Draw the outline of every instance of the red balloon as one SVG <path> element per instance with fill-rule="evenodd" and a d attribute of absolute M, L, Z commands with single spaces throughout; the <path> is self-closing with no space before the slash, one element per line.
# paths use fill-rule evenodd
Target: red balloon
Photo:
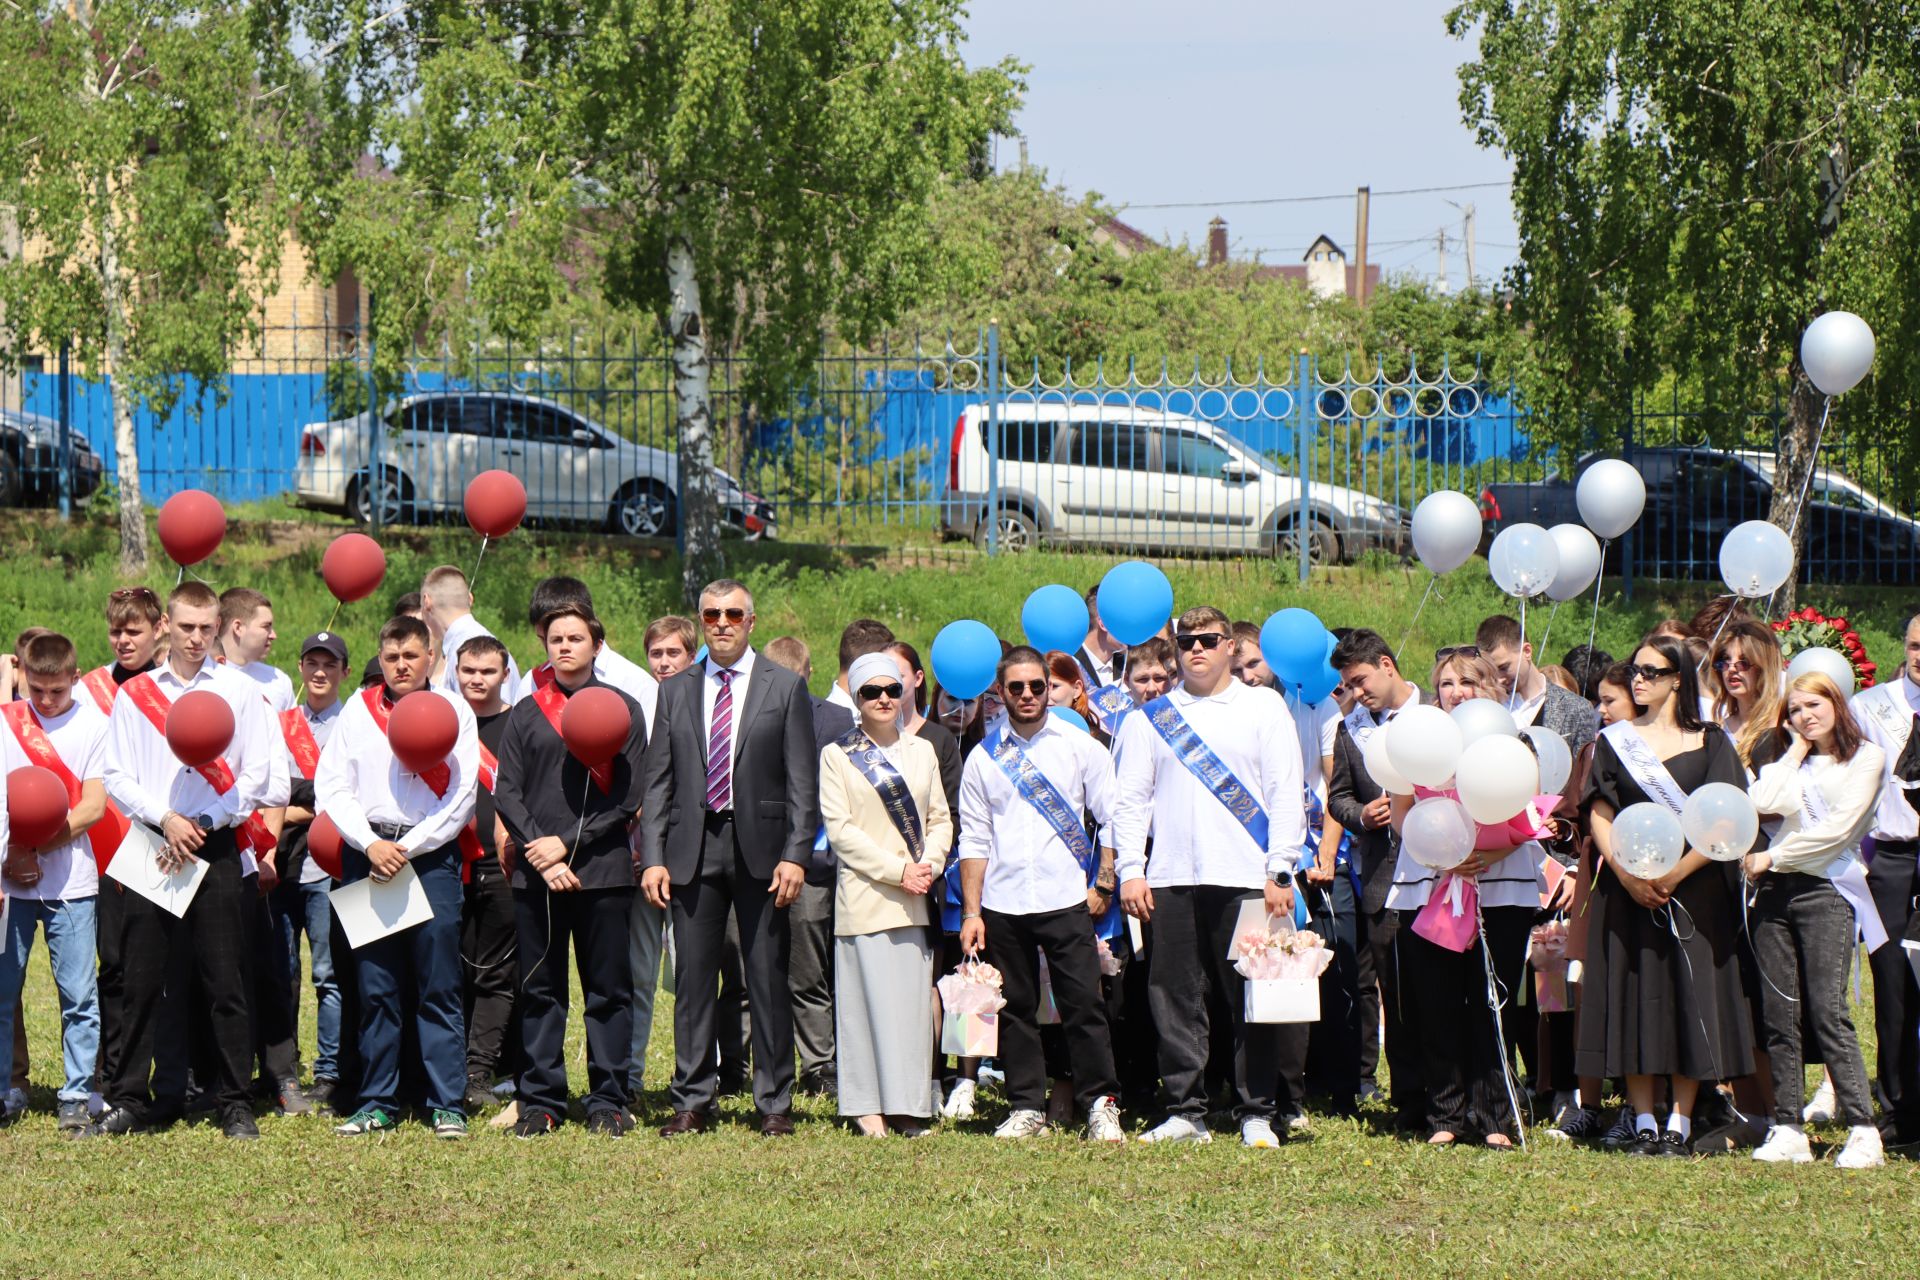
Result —
<path fill-rule="evenodd" d="M 561 733 L 571 755 L 589 768 L 608 763 L 624 747 L 631 725 L 631 715 L 625 700 L 612 689 L 597 686 L 584 689 L 571 696 L 561 715 Z"/>
<path fill-rule="evenodd" d="M 308 853 L 314 863 L 335 880 L 343 878 L 343 859 L 344 838 L 331 818 L 325 812 L 316 816 L 310 825 L 308 833 Z"/>
<path fill-rule="evenodd" d="M 402 697 L 394 708 L 388 725 L 388 740 L 395 756 L 407 772 L 420 774 L 443 762 L 456 745 L 459 727 L 457 714 L 449 700 L 432 691 L 420 690 Z"/>
<path fill-rule="evenodd" d="M 465 514 L 470 525 L 476 532 L 488 537 L 501 537 L 518 527 L 525 515 L 527 504 L 527 493 L 524 485 L 517 477 L 506 471 L 496 469 L 480 473 L 467 486 L 464 501 Z"/>
<path fill-rule="evenodd" d="M 64 783 L 50 770 L 37 766 L 26 766 L 9 772 L 6 779 L 9 838 L 13 845 L 23 848 L 36 848 L 45 844 L 64 831 L 70 811 L 69 796 Z"/>
<path fill-rule="evenodd" d="M 169 710 L 165 723 L 165 735 L 169 746 L 180 761 L 189 767 L 197 767 L 210 763 L 225 752 L 235 734 L 235 720 L 231 706 L 219 695 L 206 689 L 185 693 Z"/>
<path fill-rule="evenodd" d="M 227 527 L 227 519 L 221 503 L 210 494 L 200 490 L 188 489 L 175 494 L 164 503 L 159 514 L 157 528 L 159 537 L 170 558 L 183 567 L 199 563 L 214 553 L 222 543 Z"/>
<path fill-rule="evenodd" d="M 349 532 L 339 536 L 330 543 L 322 558 L 320 570 L 328 589 L 343 603 L 355 602 L 369 596 L 381 586 L 386 570 L 386 558 L 383 550 L 373 538 L 357 532 Z"/>

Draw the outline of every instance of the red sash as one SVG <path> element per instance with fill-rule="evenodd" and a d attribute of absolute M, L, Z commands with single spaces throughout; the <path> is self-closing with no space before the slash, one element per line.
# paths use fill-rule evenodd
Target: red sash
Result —
<path fill-rule="evenodd" d="M 110 714 L 115 699 L 119 691 L 119 685 L 113 680 L 111 666 L 103 666 L 88 673 L 81 679 L 81 684 L 89 693 L 103 714 Z"/>
<path fill-rule="evenodd" d="M 377 685 L 364 690 L 362 697 L 369 713 L 383 735 L 387 734 L 392 711 L 384 685 Z M 464 879 L 466 866 L 485 855 L 478 839 L 475 823 L 472 819 L 459 832 L 458 842 L 462 855 Z M 444 761 L 417 775 L 439 798 L 443 798 L 451 781 L 451 766 Z M 481 768 L 479 782 L 491 790 L 498 762 L 484 744 L 480 744 Z"/>
<path fill-rule="evenodd" d="M 142 673 L 121 686 L 122 691 L 164 739 L 166 718 L 172 704 L 149 673 Z M 237 831 L 243 846 L 258 855 L 271 854 L 278 843 L 257 811 L 248 815 Z M 222 797 L 234 789 L 236 778 L 223 756 L 193 769 Z"/>
<path fill-rule="evenodd" d="M 556 678 L 551 661 L 539 665 L 528 674 L 537 689 L 545 689 L 551 685 Z"/>
<path fill-rule="evenodd" d="M 302 778 L 310 781 L 315 777 L 320 750 L 304 711 L 301 707 L 296 707 L 280 714 L 281 726 L 285 743 Z"/>
<path fill-rule="evenodd" d="M 3 714 L 29 761 L 53 773 L 66 786 L 70 807 L 80 802 L 82 783 L 62 760 L 28 701 L 18 700 L 5 706 Z M 90 827 L 86 833 L 99 871 L 103 874 L 129 828 L 129 822 L 109 798 L 103 817 Z"/>
<path fill-rule="evenodd" d="M 553 731 L 564 740 L 561 725 L 561 716 L 567 701 L 567 694 L 550 682 L 536 688 L 531 698 L 541 710 Z M 588 771 L 593 781 L 603 794 L 610 793 L 613 781 L 612 763 L 608 761 L 600 765 L 590 767 Z"/>

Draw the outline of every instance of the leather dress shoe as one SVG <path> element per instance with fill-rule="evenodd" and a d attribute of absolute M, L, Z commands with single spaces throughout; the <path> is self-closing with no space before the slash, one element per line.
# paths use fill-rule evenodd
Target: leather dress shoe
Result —
<path fill-rule="evenodd" d="M 795 1135 L 795 1127 L 791 1116 L 786 1113 L 775 1113 L 763 1116 L 761 1124 L 761 1135 L 767 1137 L 787 1137 Z"/>
<path fill-rule="evenodd" d="M 695 1111 L 681 1111 L 675 1113 L 672 1119 L 659 1130 L 660 1136 L 668 1138 L 703 1132 L 709 1127 L 709 1119 L 706 1113 Z"/>

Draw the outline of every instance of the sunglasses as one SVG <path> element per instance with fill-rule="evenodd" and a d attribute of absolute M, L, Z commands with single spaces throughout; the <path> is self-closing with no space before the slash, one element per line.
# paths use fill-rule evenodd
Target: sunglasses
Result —
<path fill-rule="evenodd" d="M 139 599 L 157 600 L 157 596 L 150 588 L 143 586 L 114 589 L 110 594 L 109 599 L 116 602 Z"/>
<path fill-rule="evenodd" d="M 892 683 L 863 685 L 858 691 L 859 700 L 868 701 L 883 698 L 897 700 L 903 695 L 904 685 L 897 681 Z"/>
<path fill-rule="evenodd" d="M 1476 645 L 1464 645 L 1441 648 L 1435 651 L 1434 662 L 1438 664 L 1456 656 L 1471 658 L 1477 658 L 1481 656 L 1481 649 Z"/>
<path fill-rule="evenodd" d="M 1225 635 L 1218 633 L 1185 633 L 1175 635 L 1174 640 L 1175 646 L 1183 652 L 1198 648 L 1210 652 L 1227 640 Z"/>
<path fill-rule="evenodd" d="M 1677 671 L 1672 667 L 1648 665 L 1633 665 L 1629 667 L 1630 672 L 1648 681 L 1652 681 L 1676 675 Z"/>
<path fill-rule="evenodd" d="M 710 626 L 718 625 L 723 617 L 729 623 L 736 625 L 743 623 L 749 615 L 745 608 L 737 607 L 722 608 L 707 608 L 702 610 L 701 617 L 704 624 Z"/>
<path fill-rule="evenodd" d="M 1004 689 L 1009 696 L 1018 697 L 1024 694 L 1030 694 L 1034 696 L 1045 696 L 1049 688 L 1049 681 L 1044 679 L 1023 681 L 1008 681 L 1004 683 Z"/>
<path fill-rule="evenodd" d="M 1754 664 L 1741 660 L 1723 657 L 1713 660 L 1712 667 L 1717 672 L 1726 672 L 1743 673 L 1758 670 Z"/>

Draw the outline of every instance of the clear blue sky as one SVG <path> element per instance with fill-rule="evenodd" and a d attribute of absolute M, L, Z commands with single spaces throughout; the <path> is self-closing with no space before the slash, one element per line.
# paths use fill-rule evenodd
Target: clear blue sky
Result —
<path fill-rule="evenodd" d="M 1321 231 L 1353 253 L 1355 187 L 1368 183 L 1376 190 L 1505 182 L 1511 173 L 1503 156 L 1481 149 L 1460 118 L 1457 69 L 1474 51 L 1444 31 L 1446 4 L 1414 0 L 1356 0 L 1310 5 L 1291 0 L 970 0 L 967 57 L 977 65 L 1011 55 L 1030 66 L 1028 94 L 1016 124 L 1027 139 L 1029 162 L 1072 191 L 1098 191 L 1138 229 L 1176 243 L 1184 236 L 1199 246 L 1215 213 L 1227 220 L 1234 256 L 1293 263 Z M 1435 232 L 1447 227 L 1449 278 L 1456 289 L 1464 279 L 1461 212 L 1445 201 L 1476 205 L 1477 274 L 1493 277 L 1513 261 L 1517 239 L 1506 189 L 1376 197 L 1372 202 L 1370 258 L 1391 274 L 1410 272 L 1432 278 L 1437 268 Z M 1335 202 L 1232 207 L 1223 202 L 1342 193 Z M 1002 169 L 1018 164 L 1018 141 L 1002 139 L 997 158 Z M 1140 205 L 1216 201 L 1179 209 L 1146 209 Z"/>

